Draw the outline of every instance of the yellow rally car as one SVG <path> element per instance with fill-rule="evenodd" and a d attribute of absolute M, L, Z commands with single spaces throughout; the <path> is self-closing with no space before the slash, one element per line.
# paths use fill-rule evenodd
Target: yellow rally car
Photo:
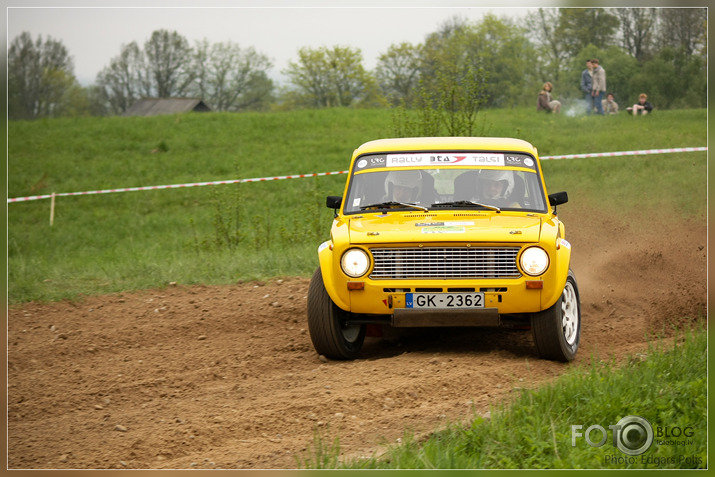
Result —
<path fill-rule="evenodd" d="M 336 211 L 329 240 L 319 246 L 319 268 L 311 279 L 307 307 L 310 337 L 317 352 L 331 359 L 356 359 L 364 341 L 367 326 L 420 327 L 506 326 L 531 327 L 538 352 L 542 358 L 566 361 L 572 360 L 579 346 L 581 322 L 580 301 L 576 280 L 570 268 L 571 245 L 566 241 L 564 226 L 556 215 L 556 206 L 568 202 L 567 192 L 547 194 L 536 148 L 526 141 L 508 138 L 443 137 L 386 139 L 367 142 L 354 151 L 343 197 L 329 196 L 326 205 Z"/>

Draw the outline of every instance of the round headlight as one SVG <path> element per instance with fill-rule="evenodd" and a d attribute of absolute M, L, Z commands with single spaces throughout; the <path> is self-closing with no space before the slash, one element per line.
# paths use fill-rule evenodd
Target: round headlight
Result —
<path fill-rule="evenodd" d="M 366 252 L 361 249 L 353 248 L 344 253 L 341 260 L 341 266 L 344 273 L 349 276 L 355 278 L 359 277 L 365 274 L 369 268 L 370 262 L 369 258 Z"/>
<path fill-rule="evenodd" d="M 549 265 L 549 258 L 547 253 L 543 249 L 536 247 L 531 247 L 524 251 L 521 256 L 521 269 L 527 274 L 533 276 L 538 276 L 545 272 Z"/>

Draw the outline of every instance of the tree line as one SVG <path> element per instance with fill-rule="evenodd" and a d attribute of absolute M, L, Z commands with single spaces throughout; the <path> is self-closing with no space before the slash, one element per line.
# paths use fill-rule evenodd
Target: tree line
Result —
<path fill-rule="evenodd" d="M 480 108 L 504 108 L 534 105 L 541 84 L 549 80 L 554 86 L 554 95 L 564 102 L 580 99 L 579 80 L 587 59 L 597 57 L 607 72 L 608 89 L 624 104 L 632 103 L 640 92 L 646 92 L 658 109 L 707 107 L 707 10 L 703 8 L 539 8 L 520 20 L 488 14 L 475 23 L 456 16 L 445 22 L 419 44 L 395 43 L 379 56 L 375 70 L 365 69 L 361 50 L 348 46 L 298 48 L 297 56 L 282 72 L 288 84 L 277 86 L 268 74 L 274 66 L 266 54 L 231 42 L 196 41 L 193 46 L 177 31 L 157 30 L 141 45 L 135 41 L 124 46 L 97 75 L 94 84 L 82 87 L 77 81 L 70 53 L 60 41 L 23 32 L 8 47 L 8 119 L 34 119 L 46 117 L 122 114 L 141 97 L 199 97 L 215 111 L 273 110 L 303 108 L 399 106 L 408 109 L 418 109 L 429 115 L 430 107 L 453 112 L 449 120 L 469 125 Z"/>

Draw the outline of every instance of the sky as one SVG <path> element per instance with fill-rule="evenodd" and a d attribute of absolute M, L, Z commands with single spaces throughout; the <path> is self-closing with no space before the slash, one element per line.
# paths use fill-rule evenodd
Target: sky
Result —
<path fill-rule="evenodd" d="M 509 2 L 500 2 L 486 8 L 461 5 L 447 8 L 438 6 L 441 2 L 413 0 L 410 7 L 402 7 L 397 1 L 372 2 L 365 0 L 356 8 L 357 2 L 330 2 L 330 6 L 320 6 L 320 2 L 298 1 L 282 3 L 300 7 L 282 6 L 275 2 L 272 7 L 253 7 L 249 4 L 269 5 L 269 2 L 243 2 L 244 6 L 236 8 L 174 6 L 182 3 L 174 1 L 170 7 L 142 7 L 122 6 L 122 2 L 109 3 L 95 2 L 101 8 L 60 6 L 61 2 L 36 2 L 36 7 L 13 6 L 11 1 L 7 12 L 7 44 L 25 30 L 35 39 L 40 35 L 62 41 L 73 59 L 75 75 L 83 86 L 94 82 L 98 72 L 120 53 L 122 46 L 135 40 L 141 47 L 154 30 L 163 29 L 179 32 L 193 46 L 197 40 L 208 39 L 211 43 L 231 41 L 245 48 L 252 47 L 272 60 L 274 66 L 268 73 L 275 78 L 280 78 L 280 72 L 288 67 L 289 61 L 296 61 L 299 47 L 346 46 L 361 49 L 364 67 L 371 70 L 375 67 L 380 54 L 385 53 L 391 45 L 406 42 L 417 44 L 423 42 L 426 36 L 456 15 L 471 22 L 481 19 L 486 13 L 517 18 L 525 16 L 523 7 L 498 7 Z M 83 4 L 75 1 L 63 3 L 67 5 Z M 17 1 L 17 5 L 33 4 Z M 161 2 L 145 2 L 159 6 Z M 374 6 L 379 3 L 390 6 Z"/>

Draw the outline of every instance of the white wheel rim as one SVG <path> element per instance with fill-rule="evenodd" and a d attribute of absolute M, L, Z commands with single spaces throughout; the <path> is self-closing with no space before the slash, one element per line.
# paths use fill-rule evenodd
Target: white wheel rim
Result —
<path fill-rule="evenodd" d="M 562 329 L 565 340 L 569 346 L 573 346 L 575 344 L 578 337 L 579 323 L 579 305 L 575 289 L 570 281 L 567 281 L 562 297 Z"/>
<path fill-rule="evenodd" d="M 346 341 L 351 343 L 355 342 L 358 338 L 361 329 L 360 325 L 343 325 L 341 329 L 343 337 Z"/>

